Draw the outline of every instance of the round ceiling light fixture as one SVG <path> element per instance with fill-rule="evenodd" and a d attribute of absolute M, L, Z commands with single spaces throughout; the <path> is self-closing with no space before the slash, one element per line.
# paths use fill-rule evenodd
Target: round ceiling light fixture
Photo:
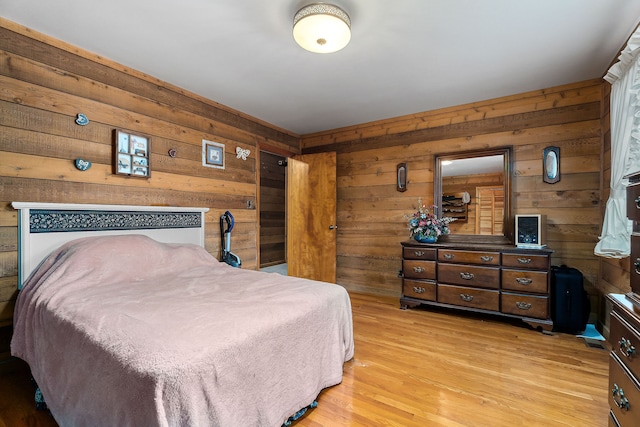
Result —
<path fill-rule="evenodd" d="M 295 40 L 302 48 L 315 53 L 331 53 L 342 49 L 349 43 L 351 36 L 350 26 L 351 22 L 347 13 L 340 8 L 334 5 L 326 3 L 315 3 L 303 7 L 295 14 L 293 22 L 293 35 Z"/>

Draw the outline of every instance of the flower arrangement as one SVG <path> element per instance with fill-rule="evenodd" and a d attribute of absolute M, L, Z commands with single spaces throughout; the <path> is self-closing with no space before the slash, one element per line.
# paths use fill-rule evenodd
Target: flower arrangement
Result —
<path fill-rule="evenodd" d="M 431 204 L 430 208 L 423 204 L 420 197 L 418 200 L 418 207 L 416 211 L 410 215 L 405 215 L 405 219 L 407 219 L 410 231 L 410 237 L 414 237 L 418 241 L 428 241 L 435 242 L 439 236 L 450 233 L 449 224 L 457 219 L 449 217 L 438 218 L 434 212 L 436 206 Z"/>

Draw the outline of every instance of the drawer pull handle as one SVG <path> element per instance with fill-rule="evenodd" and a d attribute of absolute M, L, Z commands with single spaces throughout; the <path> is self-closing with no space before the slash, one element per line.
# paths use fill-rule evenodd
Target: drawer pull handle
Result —
<path fill-rule="evenodd" d="M 640 208 L 640 196 L 639 196 L 635 199 L 636 206 L 639 210 Z"/>
<path fill-rule="evenodd" d="M 426 290 L 425 288 L 421 287 L 415 287 L 414 285 L 413 290 L 414 292 L 418 294 L 421 294 L 425 292 Z"/>
<path fill-rule="evenodd" d="M 634 264 L 635 268 L 635 270 L 636 274 L 640 274 L 640 258 L 637 258 Z"/>
<path fill-rule="evenodd" d="M 629 400 L 625 396 L 623 389 L 616 384 L 615 383 L 612 392 L 613 398 L 615 405 L 623 410 L 629 410 L 630 406 Z"/>
<path fill-rule="evenodd" d="M 491 262 L 493 260 L 493 256 L 482 256 L 480 257 L 481 261 L 486 262 Z"/>
<path fill-rule="evenodd" d="M 620 339 L 619 344 L 620 352 L 626 356 L 626 357 L 631 359 L 632 357 L 636 355 L 636 351 L 635 346 L 632 345 L 630 340 L 628 340 L 621 336 L 621 341 Z"/>
<path fill-rule="evenodd" d="M 474 274 L 470 273 L 462 272 L 460 272 L 460 277 L 465 280 L 472 280 L 474 278 Z"/>
<path fill-rule="evenodd" d="M 454 254 L 446 253 L 442 256 L 446 259 L 449 260 L 450 260 L 454 259 L 455 255 Z"/>
<path fill-rule="evenodd" d="M 420 257 L 424 256 L 425 254 L 425 252 L 423 251 L 415 251 L 414 254 L 415 256 Z"/>
<path fill-rule="evenodd" d="M 472 295 L 466 294 L 460 294 L 460 298 L 464 301 L 466 302 L 470 302 L 473 301 L 474 297 Z"/>
<path fill-rule="evenodd" d="M 521 285 L 528 285 L 532 283 L 533 281 L 532 279 L 528 278 L 515 278 L 516 282 Z"/>
<path fill-rule="evenodd" d="M 530 264 L 532 262 L 532 258 L 522 258 L 518 257 L 517 260 L 520 264 Z"/>
<path fill-rule="evenodd" d="M 413 271 L 416 273 L 422 273 L 426 270 L 424 268 L 420 267 L 413 267 Z"/>
<path fill-rule="evenodd" d="M 516 302 L 515 305 L 516 305 L 518 309 L 524 310 L 528 310 L 531 309 L 532 305 L 532 304 L 524 302 Z"/>

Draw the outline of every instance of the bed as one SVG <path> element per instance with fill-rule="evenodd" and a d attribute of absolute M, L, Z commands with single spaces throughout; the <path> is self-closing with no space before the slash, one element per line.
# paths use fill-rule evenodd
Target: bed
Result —
<path fill-rule="evenodd" d="M 19 211 L 20 290 L 15 309 L 11 354 L 27 362 L 54 418 L 62 426 L 280 426 L 301 409 L 313 404 L 322 389 L 341 383 L 343 364 L 354 356 L 351 308 L 347 292 L 338 285 L 231 267 L 214 259 L 204 248 L 204 215 L 207 209 L 189 208 L 13 203 Z"/>

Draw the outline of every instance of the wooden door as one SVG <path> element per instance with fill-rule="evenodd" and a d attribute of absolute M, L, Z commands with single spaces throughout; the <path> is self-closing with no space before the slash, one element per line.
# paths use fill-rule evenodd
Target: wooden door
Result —
<path fill-rule="evenodd" d="M 503 226 L 504 200 L 504 187 L 476 187 L 476 234 L 485 235 L 501 235 L 504 233 Z"/>
<path fill-rule="evenodd" d="M 260 177 L 259 210 L 260 238 L 259 246 L 260 262 L 260 268 L 286 263 L 286 194 L 285 190 L 286 174 L 286 157 L 260 150 Z"/>
<path fill-rule="evenodd" d="M 287 161 L 287 253 L 288 275 L 333 283 L 336 281 L 336 152 L 295 156 Z"/>

